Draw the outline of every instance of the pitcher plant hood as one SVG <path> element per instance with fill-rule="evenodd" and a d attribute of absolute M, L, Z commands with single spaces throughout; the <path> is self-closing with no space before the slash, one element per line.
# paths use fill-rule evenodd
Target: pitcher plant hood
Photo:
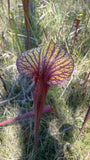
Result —
<path fill-rule="evenodd" d="M 33 76 L 35 83 L 33 95 L 34 104 L 35 114 L 35 145 L 37 150 L 37 147 L 38 133 L 40 121 L 41 117 L 44 107 L 47 94 L 49 87 L 53 85 L 57 85 L 60 84 L 66 80 L 70 77 L 74 69 L 74 63 L 73 59 L 70 54 L 68 54 L 65 50 L 58 46 L 54 44 L 55 43 L 51 40 L 49 44 L 47 46 L 36 48 L 26 51 L 19 56 L 16 63 L 19 73 L 26 77 L 31 77 Z"/>

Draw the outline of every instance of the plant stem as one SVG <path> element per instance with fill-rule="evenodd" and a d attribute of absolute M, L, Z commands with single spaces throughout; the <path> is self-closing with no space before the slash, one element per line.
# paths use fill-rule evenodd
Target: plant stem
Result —
<path fill-rule="evenodd" d="M 0 126 L 6 125 L 19 120 L 23 119 L 28 118 L 35 115 L 35 111 L 33 110 L 31 111 L 26 113 L 12 119 L 4 121 L 0 123 Z M 44 108 L 43 113 L 53 113 L 53 108 L 51 104 L 50 104 L 45 107 Z"/>

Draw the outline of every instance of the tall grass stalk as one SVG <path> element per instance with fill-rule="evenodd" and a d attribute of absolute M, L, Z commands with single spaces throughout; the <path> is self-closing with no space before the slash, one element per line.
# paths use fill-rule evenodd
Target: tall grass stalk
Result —
<path fill-rule="evenodd" d="M 22 50 L 20 42 L 18 36 L 17 28 L 14 18 L 13 12 L 11 11 L 10 11 L 12 23 L 14 32 L 15 32 L 16 41 L 18 48 L 19 52 L 22 53 Z"/>

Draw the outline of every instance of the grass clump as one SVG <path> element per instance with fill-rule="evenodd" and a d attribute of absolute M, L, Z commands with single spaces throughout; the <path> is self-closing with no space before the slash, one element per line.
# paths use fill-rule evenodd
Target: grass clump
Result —
<path fill-rule="evenodd" d="M 90 12 L 90 8 L 89 1 L 83 1 L 85 0 L 77 1 L 61 1 L 45 0 L 41 1 L 35 0 L 34 2 L 31 0 L 30 3 L 30 33 L 31 47 L 39 46 L 43 46 L 52 39 L 59 45 L 64 48 L 71 54 L 75 30 L 76 20 L 77 14 L 83 14 L 79 25 L 77 37 L 73 51 L 72 55 L 75 63 L 75 67 L 73 75 L 68 81 L 63 84 L 56 87 L 51 87 L 48 93 L 47 97 L 46 104 L 51 103 L 54 107 L 54 114 L 50 115 L 43 115 L 41 121 L 39 133 L 39 154 L 35 153 L 34 140 L 34 118 L 30 118 L 29 120 L 24 120 L 4 127 L 0 127 L 0 158 L 3 160 L 8 160 L 12 159 L 19 160 L 21 159 L 26 160 L 47 160 L 45 159 L 54 160 L 58 159 L 75 160 L 83 160 L 87 157 L 89 150 L 89 120 L 87 123 L 84 132 L 78 140 L 77 138 L 89 105 L 90 94 L 89 93 L 89 77 L 87 82 L 83 88 L 84 81 L 89 72 L 90 65 L 89 62 L 90 48 L 89 50 L 90 34 L 90 22 L 89 18 Z M 18 55 L 23 51 L 27 50 L 26 38 L 26 34 L 23 9 L 22 5 L 22 1 L 20 0 L 18 2 L 11 0 L 11 26 L 9 23 L 7 5 L 6 0 L 0 2 L 0 73 L 5 81 L 8 91 L 8 95 L 5 91 L 1 81 L 0 82 L 0 102 L 7 100 L 7 103 L 1 103 L 0 110 L 0 121 L 12 118 L 18 115 L 29 111 L 33 109 L 33 87 L 29 92 L 27 87 L 31 85 L 32 80 L 28 79 L 29 78 L 18 77 L 18 73 L 16 67 L 16 60 Z M 13 97 L 12 101 L 8 100 Z"/>

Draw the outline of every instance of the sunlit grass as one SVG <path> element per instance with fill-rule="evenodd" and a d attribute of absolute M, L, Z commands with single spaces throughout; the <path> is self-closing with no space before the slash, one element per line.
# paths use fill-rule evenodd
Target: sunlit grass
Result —
<path fill-rule="evenodd" d="M 52 39 L 59 45 L 67 50 L 71 53 L 74 36 L 75 31 L 76 19 L 77 14 L 82 13 L 82 17 L 80 23 L 78 31 L 77 39 L 75 45 L 72 55 L 74 59 L 75 65 L 75 70 L 73 76 L 65 83 L 56 87 L 51 87 L 48 93 L 47 97 L 46 104 L 51 103 L 54 107 L 54 114 L 50 115 L 46 114 L 42 116 L 39 132 L 39 154 L 37 155 L 35 151 L 34 144 L 34 118 L 30 118 L 29 120 L 24 120 L 8 126 L 0 127 L 0 158 L 6 160 L 14 159 L 17 160 L 21 159 L 28 160 L 47 160 L 45 159 L 54 160 L 57 158 L 61 157 L 60 159 L 66 158 L 68 160 L 84 160 L 88 153 L 89 149 L 89 120 L 86 125 L 85 130 L 79 139 L 76 139 L 78 135 L 84 119 L 86 113 L 89 106 L 89 98 L 90 100 L 89 87 L 90 80 L 89 78 L 84 88 L 82 86 L 86 76 L 89 72 L 90 64 L 89 65 L 90 55 L 90 19 L 89 21 L 90 13 L 90 8 L 89 1 L 74 1 L 70 0 L 66 2 L 67 1 L 38 0 L 32 1 L 30 0 L 30 29 L 31 45 L 32 47 L 39 46 L 43 46 Z M 32 96 L 33 92 L 33 87 L 27 97 L 26 92 L 31 81 L 27 78 L 19 79 L 16 67 L 16 60 L 18 55 L 23 51 L 27 50 L 26 37 L 26 33 L 24 21 L 24 17 L 22 5 L 22 1 L 20 0 L 16 3 L 16 1 L 11 0 L 11 11 L 13 16 L 13 20 L 10 26 L 8 18 L 7 2 L 5 0 L 0 2 L 0 43 L 4 47 L 2 48 L 0 44 L 0 74 L 4 78 L 10 97 L 7 95 L 0 80 L 0 100 L 1 101 L 17 96 L 16 98 L 11 101 L 7 101 L 7 103 L 3 103 L 0 107 L 0 121 L 7 119 L 12 118 L 20 114 L 25 113 L 33 109 L 33 100 Z M 17 78 L 18 78 L 16 84 L 15 82 Z"/>

